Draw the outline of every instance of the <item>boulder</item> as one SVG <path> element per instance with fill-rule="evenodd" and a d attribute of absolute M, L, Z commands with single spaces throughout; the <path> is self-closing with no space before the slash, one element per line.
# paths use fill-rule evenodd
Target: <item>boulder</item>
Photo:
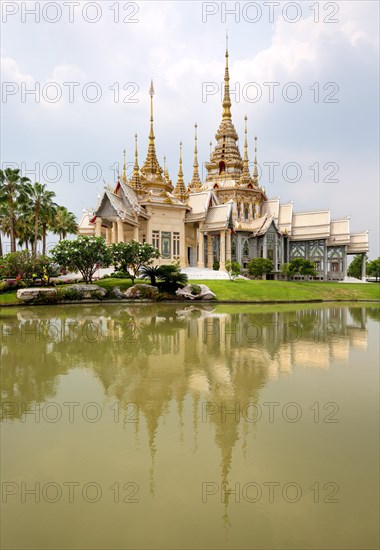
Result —
<path fill-rule="evenodd" d="M 121 300 L 126 298 L 125 294 L 121 291 L 119 287 L 115 287 L 111 290 L 110 295 L 110 297 L 116 299 Z"/>
<path fill-rule="evenodd" d="M 158 291 L 157 287 L 151 285 L 145 284 L 136 284 L 128 289 L 124 294 L 126 298 L 133 299 L 155 299 L 158 295 Z"/>
<path fill-rule="evenodd" d="M 200 284 L 196 287 L 200 287 L 201 291 L 199 293 L 195 294 L 192 293 L 192 289 L 193 285 L 188 285 L 183 288 L 176 291 L 176 295 L 182 297 L 186 299 L 193 300 L 208 301 L 216 299 L 216 296 L 206 285 Z"/>
<path fill-rule="evenodd" d="M 104 297 L 107 293 L 106 289 L 103 288 L 96 285 L 88 284 L 73 284 L 68 287 L 69 290 L 73 290 L 82 294 L 82 299 L 88 299 L 100 297 Z"/>
<path fill-rule="evenodd" d="M 46 302 L 50 301 L 54 301 L 57 294 L 56 288 L 43 288 L 37 287 L 39 288 L 33 288 L 19 289 L 17 292 L 17 299 L 25 303 L 32 303 L 36 301 L 42 301 L 46 300 Z"/>

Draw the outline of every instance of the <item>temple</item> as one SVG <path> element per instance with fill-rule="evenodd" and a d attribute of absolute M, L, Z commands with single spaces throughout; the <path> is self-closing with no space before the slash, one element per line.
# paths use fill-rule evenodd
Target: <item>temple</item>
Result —
<path fill-rule="evenodd" d="M 150 89 L 150 128 L 147 155 L 143 166 L 139 167 L 137 136 L 135 136 L 135 156 L 132 178 L 127 178 L 125 150 L 123 171 L 115 185 L 105 187 L 94 211 L 85 211 L 79 225 L 80 234 L 103 236 L 107 243 L 126 242 L 132 239 L 153 244 L 161 252 L 157 265 L 179 261 L 182 267 L 214 268 L 225 269 L 226 260 L 238 261 L 244 269 L 252 258 L 263 257 L 273 260 L 273 273 L 266 278 L 281 278 L 281 265 L 295 258 L 306 258 L 314 263 L 318 280 L 343 280 L 347 273 L 347 255 L 362 254 L 365 270 L 365 256 L 368 251 L 368 231 L 350 234 L 349 218 L 331 219 L 330 210 L 294 212 L 293 203 L 281 204 L 279 198 L 269 199 L 263 186 L 259 183 L 257 160 L 257 138 L 255 137 L 253 174 L 249 168 L 247 118 L 245 116 L 244 149 L 242 158 L 238 145 L 238 135 L 232 121 L 228 63 L 229 53 L 226 48 L 225 59 L 224 92 L 222 104 L 222 119 L 216 134 L 216 146 L 210 150 L 210 160 L 204 164 L 208 173 L 203 183 L 199 174 L 197 139 L 197 127 L 195 123 L 193 169 L 191 181 L 185 185 L 182 164 L 182 143 L 179 152 L 179 168 L 176 182 L 173 186 L 164 158 L 164 168 L 160 167 L 155 148 L 153 105 L 154 90 L 152 81 Z"/>

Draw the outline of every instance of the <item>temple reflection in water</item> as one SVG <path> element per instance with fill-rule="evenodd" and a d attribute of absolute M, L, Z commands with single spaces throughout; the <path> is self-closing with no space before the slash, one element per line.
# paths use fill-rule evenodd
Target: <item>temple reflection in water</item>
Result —
<path fill-rule="evenodd" d="M 23 403 L 23 407 L 4 408 L 6 417 L 16 419 L 35 404 L 55 398 L 59 377 L 77 368 L 91 369 L 103 386 L 108 405 L 116 400 L 127 421 L 131 415 L 130 404 L 134 404 L 134 428 L 137 439 L 144 433 L 149 443 L 151 457 L 150 476 L 150 492 L 155 493 L 154 473 L 155 463 L 160 452 L 160 427 L 174 407 L 176 411 L 178 441 L 183 444 L 184 432 L 191 428 L 193 441 L 192 449 L 195 454 L 199 446 L 198 438 L 201 422 L 212 428 L 214 441 L 220 452 L 220 481 L 227 485 L 233 453 L 239 446 L 245 455 L 250 432 L 254 435 L 256 422 L 250 417 L 243 422 L 240 414 L 250 406 L 260 406 L 260 395 L 265 386 L 283 377 L 290 376 L 296 368 L 328 369 L 333 362 L 348 362 L 352 348 L 365 350 L 367 346 L 367 316 L 378 318 L 378 308 L 327 306 L 304 308 L 290 306 L 279 312 L 273 305 L 264 308 L 217 306 L 194 307 L 190 306 L 177 307 L 160 305 L 128 306 L 124 305 L 58 309 L 52 319 L 49 309 L 31 310 L 26 308 L 5 317 L 2 324 L 2 358 L 3 372 L 2 396 L 5 403 Z"/>

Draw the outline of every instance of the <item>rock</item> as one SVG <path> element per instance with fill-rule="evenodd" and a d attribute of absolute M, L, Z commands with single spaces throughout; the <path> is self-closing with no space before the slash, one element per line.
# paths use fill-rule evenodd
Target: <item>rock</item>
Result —
<path fill-rule="evenodd" d="M 35 301 L 42 301 L 46 300 L 46 302 L 53 301 L 57 295 L 57 292 L 55 288 L 27 288 L 25 289 L 19 289 L 17 292 L 17 299 L 23 302 L 27 303 L 31 303 Z"/>
<path fill-rule="evenodd" d="M 176 291 L 176 295 L 184 297 L 185 299 L 194 300 L 208 301 L 216 299 L 216 295 L 204 284 L 195 285 L 201 288 L 200 293 L 196 294 L 192 294 L 192 289 L 193 285 L 188 285 L 183 288 Z"/>
<path fill-rule="evenodd" d="M 82 294 L 82 299 L 88 299 L 100 297 L 104 297 L 106 295 L 107 291 L 103 288 L 96 285 L 88 284 L 73 284 L 66 289 L 73 290 Z"/>
<path fill-rule="evenodd" d="M 111 290 L 110 295 L 110 297 L 113 298 L 120 300 L 126 298 L 125 294 L 121 291 L 119 287 L 115 287 Z"/>
<path fill-rule="evenodd" d="M 158 291 L 157 287 L 151 285 L 145 284 L 136 284 L 128 289 L 124 294 L 126 298 L 133 299 L 155 299 L 158 295 Z"/>

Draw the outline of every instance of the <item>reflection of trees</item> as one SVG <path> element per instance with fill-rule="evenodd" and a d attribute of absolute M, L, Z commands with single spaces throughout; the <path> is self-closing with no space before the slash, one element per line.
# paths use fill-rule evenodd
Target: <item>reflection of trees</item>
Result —
<path fill-rule="evenodd" d="M 226 306 L 227 314 L 220 311 L 221 307 L 208 306 L 151 304 L 141 305 L 101 305 L 97 306 L 69 306 L 54 308 L 24 308 L 15 316 L 9 315 L 3 326 L 3 347 L 1 356 L 3 367 L 2 400 L 27 403 L 42 402 L 55 395 L 57 388 L 57 376 L 78 367 L 91 369 L 102 384 L 108 397 L 118 400 L 121 410 L 133 402 L 138 410 L 137 430 L 146 430 L 151 456 L 150 482 L 154 493 L 154 472 L 159 446 L 158 434 L 160 423 L 174 402 L 178 413 L 179 441 L 184 427 L 183 408 L 187 395 L 193 399 L 191 419 L 194 435 L 194 452 L 198 448 L 197 438 L 204 402 L 212 403 L 217 412 L 204 419 L 213 427 L 215 442 L 221 453 L 221 481 L 227 485 L 234 448 L 240 439 L 244 451 L 249 430 L 255 430 L 255 423 L 239 422 L 244 406 L 259 403 L 261 389 L 273 378 L 289 374 L 294 366 L 307 360 L 311 344 L 325 354 L 315 353 L 314 363 L 304 366 L 327 367 L 332 359 L 345 359 L 349 345 L 366 345 L 366 316 L 379 320 L 379 307 L 293 307 L 279 311 L 262 311 L 256 307 L 253 313 Z M 39 332 L 40 338 L 35 341 L 31 335 L 22 345 L 23 333 Z M 347 311 L 358 326 L 348 326 Z M 223 407 L 225 412 L 235 410 L 237 414 L 222 414 Z M 20 418 L 20 408 L 12 417 Z"/>

